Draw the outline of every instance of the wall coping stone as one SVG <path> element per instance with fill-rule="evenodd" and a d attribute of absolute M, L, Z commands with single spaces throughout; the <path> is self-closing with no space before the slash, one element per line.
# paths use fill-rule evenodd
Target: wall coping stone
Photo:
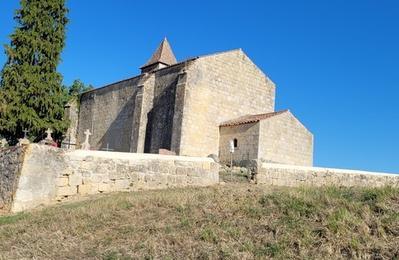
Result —
<path fill-rule="evenodd" d="M 265 162 L 261 164 L 262 169 L 263 168 L 286 169 L 298 170 L 319 172 L 326 171 L 333 173 L 352 174 L 365 174 L 369 175 L 386 176 L 394 177 L 398 176 L 399 178 L 399 173 L 393 173 L 375 172 L 359 170 L 342 169 L 336 168 L 315 167 L 305 166 L 290 165 L 273 163 L 265 163 Z"/>
<path fill-rule="evenodd" d="M 66 154 L 69 156 L 75 156 L 79 158 L 85 157 L 104 158 L 113 159 L 136 160 L 144 159 L 145 160 L 152 160 L 150 159 L 159 160 L 169 160 L 182 161 L 205 162 L 215 162 L 212 158 L 201 157 L 179 156 L 172 155 L 150 154 L 139 153 L 119 152 L 93 151 L 82 150 L 75 150 L 71 151 L 67 151 Z"/>

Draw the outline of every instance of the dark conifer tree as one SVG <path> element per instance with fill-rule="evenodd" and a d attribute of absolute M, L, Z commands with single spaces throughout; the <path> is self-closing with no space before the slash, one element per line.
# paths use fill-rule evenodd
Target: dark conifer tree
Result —
<path fill-rule="evenodd" d="M 13 141 L 22 136 L 25 128 L 29 130 L 29 136 L 33 139 L 41 139 L 46 128 L 52 128 L 59 137 L 67 127 L 67 123 L 63 118 L 63 107 L 67 98 L 67 91 L 62 85 L 62 76 L 57 71 L 57 66 L 60 61 L 60 56 L 65 44 L 65 29 L 68 21 L 66 16 L 68 11 L 65 5 L 65 0 L 20 0 L 20 8 L 16 12 L 17 27 L 10 37 L 12 42 L 4 47 L 8 58 L 1 73 L 0 92 L 0 134 Z"/>

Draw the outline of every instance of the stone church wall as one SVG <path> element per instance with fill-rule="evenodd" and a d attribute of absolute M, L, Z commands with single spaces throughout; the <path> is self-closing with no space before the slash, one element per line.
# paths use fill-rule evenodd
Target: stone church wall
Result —
<path fill-rule="evenodd" d="M 313 136 L 289 111 L 284 113 L 274 116 L 265 120 L 260 121 L 259 151 L 258 158 L 261 158 L 269 162 L 298 165 L 307 166 L 312 166 L 313 162 Z"/>
<path fill-rule="evenodd" d="M 161 148 L 171 150 L 179 146 L 180 139 L 173 140 L 172 136 L 179 136 L 173 131 L 179 131 L 181 127 L 181 120 L 175 120 L 176 113 L 182 114 L 183 108 L 182 97 L 176 98 L 178 86 L 182 86 L 179 82 L 186 64 L 182 63 L 159 70 L 151 74 L 144 74 L 138 77 L 123 81 L 98 89 L 83 94 L 81 98 L 78 132 L 78 139 L 81 144 L 84 140 L 84 131 L 88 128 L 91 132 L 90 142 L 92 150 L 103 150 L 107 148 L 115 151 L 157 153 Z"/>
<path fill-rule="evenodd" d="M 237 139 L 237 146 L 232 156 L 233 161 L 234 165 L 246 166 L 251 160 L 258 158 L 259 140 L 259 122 L 239 125 L 235 126 L 228 126 L 220 128 L 219 157 L 220 162 L 226 164 L 230 164 L 230 153 L 229 144 L 230 140 Z"/>
<path fill-rule="evenodd" d="M 172 138 L 173 132 L 181 126 L 174 125 L 174 120 L 175 112 L 179 112 L 179 109 L 182 109 L 183 104 L 176 104 L 176 93 L 179 81 L 179 76 L 184 68 L 185 64 L 179 64 L 159 70 L 154 73 L 154 90 L 152 103 L 152 107 L 149 111 L 147 121 L 144 152 L 149 153 L 158 153 L 159 149 L 165 149 L 172 150 Z"/>
<path fill-rule="evenodd" d="M 65 148 L 72 149 L 76 149 L 77 141 L 77 136 L 79 117 L 79 105 L 77 99 L 72 99 L 74 100 L 69 101 L 65 107 L 64 106 L 65 112 L 65 116 L 69 121 L 69 126 L 65 135 L 65 138 L 62 143 L 62 147 Z"/>
<path fill-rule="evenodd" d="M 82 95 L 80 107 L 78 133 L 78 140 L 81 144 L 85 138 L 84 132 L 87 128 L 91 131 L 90 142 L 92 149 L 99 150 L 103 150 L 107 148 L 118 151 L 129 152 L 131 144 L 136 96 L 138 92 L 138 85 L 140 84 L 141 76 L 121 81 L 105 87 L 87 92 Z"/>
<path fill-rule="evenodd" d="M 261 71 L 252 62 L 240 49 L 232 51 L 198 58 L 187 70 L 187 79 L 185 95 L 185 102 L 184 113 L 182 123 L 182 131 L 180 149 L 180 155 L 207 156 L 210 154 L 218 154 L 219 144 L 219 123 L 244 115 L 274 112 L 275 87 L 274 83 Z"/>
<path fill-rule="evenodd" d="M 42 145 L 32 144 L 27 147 L 24 159 L 20 160 L 18 149 L 12 153 L 0 152 L 0 157 L 12 162 L 1 166 L 2 173 L 0 176 L 16 176 L 19 168 L 20 176 L 17 185 L 6 183 L 8 194 L 15 194 L 11 208 L 12 213 L 33 208 L 42 205 L 46 205 L 78 198 L 87 195 L 113 192 L 118 191 L 132 191 L 152 189 L 161 189 L 177 187 L 198 186 L 207 186 L 219 183 L 219 165 L 209 158 L 187 157 L 162 155 L 78 150 L 70 151 Z M 9 207 L 10 199 L 5 197 Z"/>

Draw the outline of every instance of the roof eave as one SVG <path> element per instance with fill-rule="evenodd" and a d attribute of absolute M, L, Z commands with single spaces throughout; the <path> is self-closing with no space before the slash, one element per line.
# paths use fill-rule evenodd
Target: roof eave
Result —
<path fill-rule="evenodd" d="M 140 67 L 140 69 L 143 69 L 154 65 L 159 64 L 159 63 L 167 66 L 171 66 L 175 64 L 169 64 L 159 61 L 157 62 L 155 62 L 150 64 L 146 64 Z"/>

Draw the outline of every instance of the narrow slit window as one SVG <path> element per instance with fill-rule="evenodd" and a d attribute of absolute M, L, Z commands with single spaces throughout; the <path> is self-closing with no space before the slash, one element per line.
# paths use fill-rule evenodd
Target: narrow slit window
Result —
<path fill-rule="evenodd" d="M 236 139 L 234 139 L 234 148 L 237 148 L 238 146 L 238 140 Z"/>

